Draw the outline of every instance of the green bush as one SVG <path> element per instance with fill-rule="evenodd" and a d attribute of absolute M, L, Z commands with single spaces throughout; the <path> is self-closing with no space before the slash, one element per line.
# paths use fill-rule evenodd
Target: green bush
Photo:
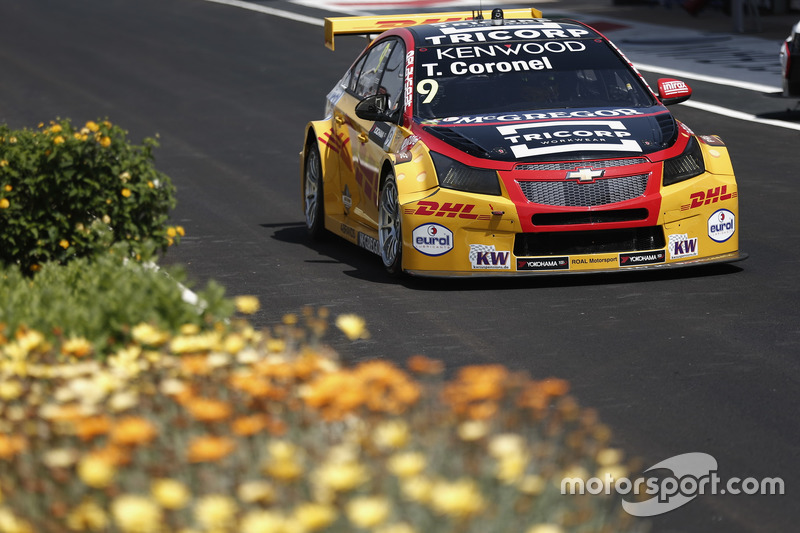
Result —
<path fill-rule="evenodd" d="M 145 323 L 174 335 L 188 324 L 202 330 L 232 316 L 234 302 L 224 299 L 224 288 L 212 282 L 198 293 L 200 304 L 184 301 L 182 283 L 185 277 L 183 270 L 174 267 L 166 271 L 128 260 L 129 247 L 123 242 L 97 258 L 77 258 L 64 265 L 53 262 L 44 263 L 36 276 L 29 278 L 14 265 L 0 270 L 0 335 L 11 335 L 28 329 L 40 331 L 52 345 L 60 346 L 79 339 L 84 345 L 71 343 L 75 350 L 89 352 L 101 357 L 130 343 L 134 326 Z"/>
<path fill-rule="evenodd" d="M 73 126 L 69 120 L 60 120 L 47 126 L 40 124 L 38 129 L 12 130 L 0 124 L 0 263 L 17 265 L 25 272 L 37 271 L 43 263 L 50 261 L 65 263 L 74 258 L 92 256 L 108 248 L 110 242 L 130 241 L 133 255 L 140 254 L 144 239 L 150 239 L 162 250 L 182 234 L 182 229 L 167 226 L 168 212 L 175 205 L 174 189 L 168 177 L 155 169 L 152 151 L 158 142 L 147 137 L 141 146 L 130 144 L 125 131 L 107 121 L 88 122 L 82 127 Z"/>

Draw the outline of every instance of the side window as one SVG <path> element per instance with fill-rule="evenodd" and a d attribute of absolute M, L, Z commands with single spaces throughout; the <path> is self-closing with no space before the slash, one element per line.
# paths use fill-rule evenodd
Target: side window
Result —
<path fill-rule="evenodd" d="M 367 54 L 364 54 L 352 68 L 348 75 L 349 79 L 347 85 L 347 89 L 352 92 L 356 92 L 356 85 L 365 62 Z"/>
<path fill-rule="evenodd" d="M 350 84 L 357 96 L 361 98 L 372 95 L 377 94 L 383 71 L 391 54 L 392 48 L 396 41 L 390 40 L 378 44 L 372 47 L 365 59 L 359 73 L 354 88 L 352 79 Z M 354 79 L 356 78 L 354 71 Z"/>
<path fill-rule="evenodd" d="M 383 74 L 378 92 L 387 94 L 389 97 L 389 109 L 393 111 L 397 109 L 404 89 L 405 57 L 405 47 L 398 41 L 392 51 Z"/>

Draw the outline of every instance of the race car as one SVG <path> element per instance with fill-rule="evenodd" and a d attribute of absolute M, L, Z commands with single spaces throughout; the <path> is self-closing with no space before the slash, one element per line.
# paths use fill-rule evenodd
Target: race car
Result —
<path fill-rule="evenodd" d="M 314 238 L 331 232 L 378 255 L 388 273 L 421 276 L 494 276 L 600 272 L 673 267 L 737 261 L 746 257 L 738 248 L 738 188 L 726 146 L 717 135 L 697 135 L 664 107 L 689 99 L 692 90 L 680 80 L 660 79 L 655 93 L 624 55 L 598 31 L 578 21 L 544 19 L 538 9 L 493 10 L 490 16 L 472 12 L 326 18 L 326 45 L 333 50 L 336 35 L 377 34 L 327 96 L 324 118 L 307 124 L 301 154 L 301 186 L 306 227 Z"/>
<path fill-rule="evenodd" d="M 781 45 L 780 50 L 779 57 L 782 69 L 782 86 L 784 96 L 800 96 L 800 21 L 792 27 L 790 34 Z"/>

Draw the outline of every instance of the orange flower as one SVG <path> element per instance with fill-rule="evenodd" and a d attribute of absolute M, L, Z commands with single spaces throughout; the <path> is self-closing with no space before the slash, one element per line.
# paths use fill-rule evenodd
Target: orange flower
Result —
<path fill-rule="evenodd" d="M 413 372 L 419 374 L 427 374 L 431 375 L 440 374 L 444 369 L 444 365 L 440 360 L 432 359 L 422 355 L 414 355 L 408 359 L 407 364 L 408 368 Z"/>
<path fill-rule="evenodd" d="M 27 446 L 27 441 L 23 436 L 17 435 L 12 435 L 0 434 L 0 459 L 7 460 L 11 459 L 16 455 L 25 450 Z"/>
<path fill-rule="evenodd" d="M 235 389 L 245 392 L 255 398 L 259 398 L 268 397 L 272 391 L 272 387 L 269 381 L 249 373 L 233 375 L 229 381 L 230 385 Z"/>
<path fill-rule="evenodd" d="M 84 441 L 88 441 L 100 435 L 107 434 L 111 428 L 111 421 L 106 415 L 99 415 L 79 420 L 76 424 L 76 435 Z"/>
<path fill-rule="evenodd" d="M 231 415 L 232 409 L 229 403 L 218 400 L 206 398 L 195 398 L 186 406 L 193 417 L 199 421 L 206 422 L 215 422 L 228 419 Z"/>
<path fill-rule="evenodd" d="M 180 357 L 180 367 L 183 372 L 190 375 L 207 375 L 211 372 L 211 368 L 209 364 L 206 355 L 201 354 L 199 355 L 184 355 Z"/>
<path fill-rule="evenodd" d="M 187 457 L 190 462 L 212 462 L 220 460 L 233 452 L 236 446 L 235 441 L 227 437 L 205 436 L 193 438 L 187 450 Z"/>
<path fill-rule="evenodd" d="M 268 426 L 269 420 L 267 416 L 262 414 L 255 414 L 250 416 L 245 416 L 237 418 L 231 423 L 231 429 L 236 435 L 243 436 L 251 436 L 264 430 Z"/>
<path fill-rule="evenodd" d="M 156 437 L 157 433 L 156 427 L 149 421 L 140 417 L 131 416 L 120 419 L 113 427 L 110 436 L 111 443 L 126 446 L 133 446 L 148 443 Z"/>

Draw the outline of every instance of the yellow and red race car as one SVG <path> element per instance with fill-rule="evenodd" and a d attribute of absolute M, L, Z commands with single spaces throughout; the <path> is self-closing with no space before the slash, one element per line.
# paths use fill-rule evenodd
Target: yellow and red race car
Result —
<path fill-rule="evenodd" d="M 726 146 L 716 135 L 696 135 L 664 107 L 690 98 L 691 89 L 680 80 L 659 79 L 657 94 L 615 46 L 595 29 L 574 20 L 545 20 L 537 9 L 495 10 L 485 19 L 480 12 L 326 18 L 326 43 L 332 50 L 336 34 L 378 34 L 327 96 L 325 118 L 307 124 L 301 159 L 302 191 L 306 225 L 315 238 L 329 231 L 379 255 L 388 272 L 427 276 L 492 276 L 614 271 L 737 261 L 746 256 L 738 250 L 738 189 Z"/>

